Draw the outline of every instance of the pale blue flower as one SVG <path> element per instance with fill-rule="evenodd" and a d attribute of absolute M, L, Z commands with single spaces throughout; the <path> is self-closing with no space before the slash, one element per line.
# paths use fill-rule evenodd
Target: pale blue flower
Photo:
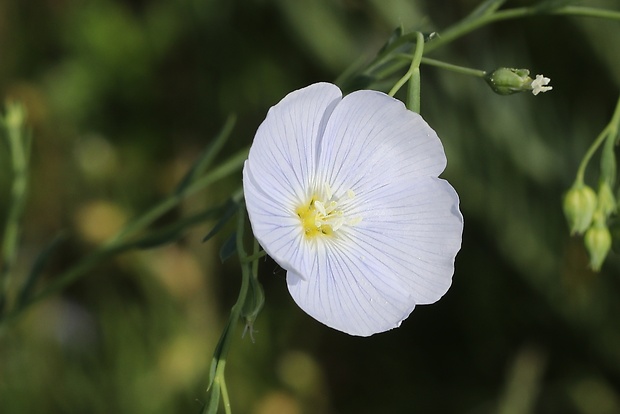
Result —
<path fill-rule="evenodd" d="M 254 235 L 268 254 L 287 271 L 287 284 L 293 299 L 307 313 L 327 326 L 354 335 L 367 336 L 397 327 L 412 311 L 416 305 L 433 303 L 445 294 L 451 284 L 455 256 L 460 248 L 463 224 L 458 197 L 452 186 L 437 176 L 445 169 L 446 159 L 442 145 L 436 134 L 419 115 L 407 110 L 401 102 L 380 92 L 366 90 L 354 92 L 343 98 L 340 90 L 333 84 L 319 83 L 291 93 L 271 109 L 257 132 L 243 171 L 243 179 L 246 204 Z"/>

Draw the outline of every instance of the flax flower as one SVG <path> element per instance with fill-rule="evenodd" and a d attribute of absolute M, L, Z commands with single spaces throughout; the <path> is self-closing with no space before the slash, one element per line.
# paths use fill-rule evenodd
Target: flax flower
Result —
<path fill-rule="evenodd" d="M 380 92 L 366 90 L 354 92 L 343 98 L 340 90 L 333 84 L 319 83 L 291 93 L 271 109 L 257 132 L 243 171 L 245 200 L 254 235 L 268 254 L 285 270 L 288 289 L 296 303 L 311 316 L 328 326 L 352 335 L 367 336 L 397 327 L 407 318 L 417 304 L 433 303 L 443 296 L 451 285 L 455 255 L 460 248 L 463 223 L 455 190 L 438 176 L 446 167 L 446 158 L 439 138 L 420 116 L 407 110 L 401 102 Z"/>

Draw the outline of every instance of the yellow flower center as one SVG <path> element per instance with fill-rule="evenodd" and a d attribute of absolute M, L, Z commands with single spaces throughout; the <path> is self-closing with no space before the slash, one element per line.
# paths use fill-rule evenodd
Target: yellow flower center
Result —
<path fill-rule="evenodd" d="M 359 223 L 362 218 L 347 219 L 343 211 L 343 207 L 355 196 L 352 190 L 347 191 L 347 197 L 339 200 L 334 199 L 333 195 L 329 186 L 325 184 L 323 190 L 314 193 L 308 202 L 301 205 L 295 210 L 300 220 L 305 236 L 310 239 L 320 235 L 331 236 L 345 224 L 352 225 Z"/>

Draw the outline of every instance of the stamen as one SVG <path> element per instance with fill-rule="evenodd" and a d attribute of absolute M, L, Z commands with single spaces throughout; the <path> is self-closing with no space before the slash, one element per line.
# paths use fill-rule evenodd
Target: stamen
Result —
<path fill-rule="evenodd" d="M 314 237 L 320 234 L 328 236 L 332 236 L 337 231 L 345 225 L 353 226 L 357 224 L 361 221 L 361 217 L 350 218 L 346 218 L 343 208 L 356 196 L 352 190 L 346 191 L 346 196 L 340 199 L 335 199 L 330 186 L 325 183 L 310 199 L 307 204 L 303 204 L 297 208 L 296 212 L 301 222 L 305 235 L 310 238 Z"/>

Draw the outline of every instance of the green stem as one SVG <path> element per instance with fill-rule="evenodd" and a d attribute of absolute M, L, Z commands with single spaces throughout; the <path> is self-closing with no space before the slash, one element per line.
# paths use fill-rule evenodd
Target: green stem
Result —
<path fill-rule="evenodd" d="M 413 32 L 404 35 L 395 40 L 395 41 L 379 53 L 373 60 L 365 71 L 370 73 L 390 60 L 392 52 L 401 46 L 408 43 L 416 41 L 417 37 L 417 32 Z"/>
<path fill-rule="evenodd" d="M 128 239 L 131 234 L 143 229 L 180 203 L 183 199 L 224 177 L 239 170 L 247 156 L 248 149 L 244 149 L 187 187 L 181 192 L 173 194 L 130 224 L 123 230 L 106 243 L 84 258 L 72 267 L 59 275 L 53 282 L 40 292 L 22 303 L 20 307 L 14 309 L 0 320 L 0 324 L 3 325 L 16 318 L 28 307 L 58 292 L 84 275 L 103 260 L 125 250 L 133 245 Z"/>
<path fill-rule="evenodd" d="M 261 258 L 266 256 L 266 252 L 263 250 L 264 251 L 259 251 L 257 250 L 256 252 L 251 255 L 250 255 L 243 259 L 243 262 L 257 262 L 257 260 Z"/>
<path fill-rule="evenodd" d="M 421 32 L 417 32 L 416 47 L 412 61 L 411 67 L 412 71 L 411 78 L 408 85 L 407 107 L 412 111 L 419 114 L 421 109 L 421 99 L 420 64 L 424 50 L 424 38 Z"/>
<path fill-rule="evenodd" d="M 483 78 L 487 75 L 486 71 L 460 66 L 429 58 L 424 57 L 421 59 L 421 63 L 431 66 L 437 67 L 461 74 L 477 77 Z"/>
<path fill-rule="evenodd" d="M 409 81 L 408 95 L 407 100 L 407 107 L 412 111 L 418 113 L 420 112 L 420 73 L 419 68 L 424 50 L 424 38 L 422 32 L 417 32 L 416 37 L 415 50 L 411 60 L 411 64 L 409 69 L 405 74 L 394 86 L 389 92 L 388 95 L 393 97 L 404 84 Z"/>
<path fill-rule="evenodd" d="M 243 244 L 245 219 L 244 209 L 241 209 L 238 215 L 236 242 L 239 259 L 241 263 L 242 275 L 242 281 L 238 297 L 236 302 L 232 308 L 227 326 L 216 350 L 217 354 L 214 357 L 216 368 L 214 380 L 219 386 L 215 390 L 219 388 L 221 393 L 224 407 L 227 414 L 231 414 L 230 402 L 225 381 L 225 370 L 227 357 L 232 341 L 235 328 L 239 322 L 242 309 L 246 299 L 250 281 L 251 269 L 251 265 L 247 258 Z M 203 413 L 207 413 L 208 411 L 215 412 L 218 407 L 210 407 L 207 403 L 203 408 Z"/>
<path fill-rule="evenodd" d="M 466 18 L 441 32 L 425 45 L 424 53 L 427 54 L 460 38 L 467 34 L 492 23 L 536 15 L 559 15 L 600 18 L 620 21 L 620 12 L 589 7 L 568 6 L 553 8 L 531 7 L 515 8 L 496 12 L 496 8 L 501 6 L 502 2 L 498 2 L 492 8 L 481 13 L 477 13 Z M 364 73 L 377 79 L 384 79 L 401 70 L 406 63 L 399 61 L 392 61 L 395 51 L 400 47 L 408 43 L 412 43 L 417 35 L 414 31 L 402 36 L 380 52 L 367 67 Z M 483 76 L 481 71 L 472 70 L 471 75 L 478 76 Z M 446 66 L 441 66 L 450 70 L 456 69 Z M 433 64 L 437 61 L 431 63 L 427 61 L 422 63 Z"/>
<path fill-rule="evenodd" d="M 521 18 L 534 15 L 565 15 L 585 17 L 603 18 L 607 19 L 620 21 L 620 12 L 589 7 L 569 6 L 553 8 L 548 9 L 533 7 L 515 8 L 484 15 L 474 19 L 460 22 L 443 32 L 432 42 L 427 45 L 426 51 L 429 52 L 447 44 L 475 30 L 492 23 L 500 21 Z"/>
<path fill-rule="evenodd" d="M 247 158 L 249 147 L 240 151 L 218 167 L 213 170 L 208 174 L 198 179 L 182 191 L 174 194 L 157 205 L 140 217 L 128 225 L 109 241 L 108 245 L 113 244 L 125 238 L 130 234 L 141 230 L 145 228 L 167 212 L 178 205 L 182 200 L 207 186 L 239 169 Z"/>
<path fill-rule="evenodd" d="M 601 132 L 589 148 L 581 162 L 578 169 L 575 183 L 579 185 L 583 184 L 585 172 L 587 166 L 590 160 L 596 151 L 608 136 L 617 137 L 620 126 L 620 96 L 619 98 L 614 113 L 609 123 Z"/>
<path fill-rule="evenodd" d="M 7 113 L 3 122 L 6 129 L 11 158 L 13 177 L 11 192 L 11 200 L 2 242 L 2 250 L 1 254 L 2 264 L 0 271 L 0 306 L 6 299 L 6 295 L 8 290 L 13 266 L 17 257 L 17 251 L 21 221 L 26 203 L 26 199 L 28 187 L 30 146 L 28 138 L 24 133 L 25 109 L 18 104 L 8 104 Z"/>

